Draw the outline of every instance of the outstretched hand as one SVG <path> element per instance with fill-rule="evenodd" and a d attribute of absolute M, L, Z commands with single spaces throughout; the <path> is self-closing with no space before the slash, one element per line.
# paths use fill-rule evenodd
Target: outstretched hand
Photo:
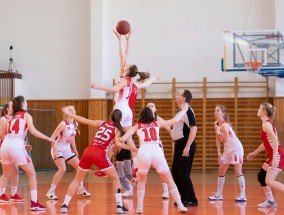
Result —
<path fill-rule="evenodd" d="M 132 29 L 130 29 L 129 33 L 124 36 L 126 36 L 126 40 L 129 40 L 132 33 Z"/>
<path fill-rule="evenodd" d="M 94 83 L 92 83 L 91 86 L 91 88 L 96 89 L 97 89 L 98 86 Z"/>

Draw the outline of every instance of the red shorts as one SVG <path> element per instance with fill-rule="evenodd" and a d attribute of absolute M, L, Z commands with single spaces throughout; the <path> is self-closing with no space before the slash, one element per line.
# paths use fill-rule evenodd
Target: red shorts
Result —
<path fill-rule="evenodd" d="M 92 167 L 90 166 L 95 165 L 100 170 L 104 170 L 109 168 L 113 166 L 112 162 L 109 159 L 107 155 L 107 151 L 103 148 L 100 146 L 89 145 L 85 150 L 80 160 L 79 164 L 79 168 L 85 171 L 87 171 Z"/>
<path fill-rule="evenodd" d="M 278 164 L 277 168 L 282 170 L 284 167 L 284 152 L 282 149 L 279 154 L 279 151 L 276 156 L 276 160 Z M 270 167 L 272 164 L 273 154 L 269 154 L 267 160 L 264 162 Z"/>

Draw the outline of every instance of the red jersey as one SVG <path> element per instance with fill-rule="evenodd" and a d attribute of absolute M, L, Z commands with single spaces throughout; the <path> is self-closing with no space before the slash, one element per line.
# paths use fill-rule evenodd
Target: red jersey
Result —
<path fill-rule="evenodd" d="M 271 156 L 273 156 L 273 143 L 271 139 L 270 139 L 266 133 L 266 132 L 262 131 L 264 130 L 262 128 L 260 135 L 263 143 L 268 155 Z M 269 119 L 264 122 L 268 122 L 272 125 L 274 134 L 277 136 L 277 133 L 276 128 L 273 123 L 270 119 Z M 278 151 L 280 154 L 284 154 L 284 151 L 279 143 L 278 144 Z"/>
<path fill-rule="evenodd" d="M 116 125 L 113 122 L 109 121 L 105 121 L 100 124 L 97 132 L 91 144 L 95 146 L 100 146 L 107 150 L 110 146 L 114 144 L 114 140 L 115 134 Z"/>

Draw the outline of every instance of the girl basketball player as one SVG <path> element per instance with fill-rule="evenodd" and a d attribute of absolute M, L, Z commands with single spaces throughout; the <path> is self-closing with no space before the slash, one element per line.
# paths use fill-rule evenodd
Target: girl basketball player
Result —
<path fill-rule="evenodd" d="M 242 173 L 243 155 L 244 154 L 243 147 L 241 143 L 235 134 L 231 125 L 228 114 L 227 115 L 226 108 L 222 105 L 216 105 L 214 115 L 216 119 L 214 124 L 216 133 L 216 143 L 219 162 L 218 179 L 218 185 L 216 194 L 207 198 L 211 201 L 222 201 L 223 199 L 222 194 L 223 188 L 225 181 L 225 175 L 228 168 L 233 163 L 235 171 L 237 175 L 240 189 L 240 196 L 234 199 L 237 202 L 245 202 L 247 201 L 245 193 L 245 181 L 244 177 Z M 221 141 L 224 145 L 223 155 L 221 152 Z"/>
<path fill-rule="evenodd" d="M 81 158 L 76 174 L 75 178 L 69 186 L 63 205 L 61 207 L 61 213 L 68 213 L 68 206 L 71 199 L 75 192 L 78 185 L 84 178 L 93 164 L 101 171 L 102 171 L 113 181 L 114 193 L 117 205 L 116 209 L 116 213 L 126 213 L 128 210 L 124 207 L 122 203 L 122 199 L 121 186 L 118 174 L 116 170 L 107 155 L 107 151 L 114 145 L 114 139 L 116 144 L 120 147 L 125 149 L 137 151 L 135 145 L 127 145 L 118 141 L 121 133 L 123 134 L 122 127 L 120 123 L 122 116 L 122 112 L 117 109 L 113 110 L 111 114 L 111 121 L 94 120 L 90 120 L 80 116 L 74 115 L 73 113 L 69 112 L 68 108 L 63 108 L 63 112 L 68 116 L 73 118 L 80 123 L 92 126 L 98 129 L 91 144 L 86 148 Z"/>
<path fill-rule="evenodd" d="M 37 183 L 35 170 L 32 162 L 26 151 L 24 142 L 26 137 L 27 129 L 29 129 L 31 134 L 36 137 L 45 140 L 50 143 L 54 144 L 54 140 L 48 137 L 40 132 L 34 127 L 33 122 L 31 115 L 27 113 L 27 102 L 23 96 L 18 96 L 12 99 L 12 108 L 13 110 L 11 119 L 8 120 L 8 124 L 0 131 L 0 137 L 2 140 L 6 130 L 7 131 L 3 142 L 1 148 L 1 159 L 3 171 L 3 176 L 0 180 L 0 189 L 5 188 L 10 177 L 15 164 L 20 167 L 28 176 L 31 196 L 31 210 L 38 211 L 46 210 L 47 209 L 38 202 L 37 193 Z"/>
<path fill-rule="evenodd" d="M 19 178 L 18 166 L 14 165 L 12 170 L 11 183 L 11 193 L 10 200 L 5 194 L 5 188 L 2 189 L 4 190 L 0 190 L 0 202 L 5 203 L 12 201 L 19 202 L 25 201 L 24 200 L 24 199 L 20 197 L 17 193 Z M 6 126 L 8 119 L 12 114 L 12 101 L 9 101 L 3 105 L 3 108 L 1 113 L 0 124 L 0 128 Z M 0 139 L 0 146 L 1 148 L 2 139 Z M 0 157 L 1 159 L 1 155 Z"/>
<path fill-rule="evenodd" d="M 282 183 L 275 181 L 276 177 L 282 170 L 284 166 L 284 150 L 279 143 L 276 128 L 272 121 L 274 117 L 275 112 L 275 108 L 269 103 L 263 102 L 260 106 L 258 110 L 257 116 L 262 120 L 262 127 L 261 134 L 262 143 L 255 151 L 248 154 L 247 158 L 250 162 L 256 155 L 260 153 L 261 151 L 266 150 L 268 157 L 260 170 L 258 174 L 258 180 L 262 187 L 264 191 L 266 196 L 266 201 L 257 205 L 259 207 L 263 208 L 268 207 L 277 207 L 277 205 L 272 194 L 271 187 L 284 192 L 284 186 Z"/>
<path fill-rule="evenodd" d="M 131 108 L 133 108 L 136 98 L 133 97 L 133 92 L 136 90 L 147 87 L 157 79 L 159 75 L 155 75 L 150 78 L 150 74 L 147 72 L 138 72 L 138 69 L 136 65 L 128 65 L 124 67 L 123 76 L 115 87 L 97 86 L 94 82 L 91 86 L 92 88 L 102 90 L 109 92 L 115 93 L 115 104 L 114 109 L 118 109 L 122 111 L 122 119 L 121 124 L 123 127 L 124 131 L 126 131 L 132 126 L 133 120 L 133 112 Z M 118 167 L 120 175 L 120 179 L 123 186 L 126 190 L 130 190 L 129 184 L 126 179 L 124 173 L 124 156 L 118 160 Z M 138 81 L 146 80 L 145 82 L 136 84 L 132 84 L 132 78 L 137 76 L 138 74 L 140 77 Z M 131 163 L 129 159 L 126 169 L 131 169 Z M 134 144 L 132 138 L 128 138 L 127 143 Z M 136 167 L 135 159 L 133 159 L 134 167 Z M 131 104 L 129 103 L 131 98 Z M 137 97 L 137 92 L 136 95 Z"/>
<path fill-rule="evenodd" d="M 54 175 L 51 186 L 46 195 L 47 198 L 53 200 L 59 200 L 55 193 L 55 190 L 62 177 L 66 171 L 66 161 L 70 165 L 76 170 L 79 164 L 78 154 L 75 142 L 75 138 L 77 130 L 77 122 L 71 117 L 64 115 L 64 119 L 57 127 L 50 138 L 57 139 L 55 143 L 51 150 L 51 155 L 59 171 Z M 86 197 L 92 196 L 83 186 L 83 182 L 81 182 L 77 190 L 77 194 L 81 194 Z M 68 106 L 69 111 L 74 114 L 76 113 L 74 106 Z M 71 148 L 72 145 L 72 150 Z"/>
<path fill-rule="evenodd" d="M 156 111 L 156 107 L 154 103 L 149 103 L 148 102 L 147 107 L 151 109 L 154 116 L 154 119 L 159 122 L 160 121 L 165 121 L 160 117 L 158 116 Z M 168 187 L 166 182 L 162 181 L 162 178 L 161 178 L 163 190 L 162 198 L 165 199 L 169 199 L 169 192 Z M 166 127 L 165 129 L 171 134 L 170 129 L 170 127 Z M 161 148 L 163 149 L 163 145 L 160 139 L 160 143 L 159 143 Z"/>
<path fill-rule="evenodd" d="M 136 213 L 140 214 L 143 213 L 143 203 L 145 192 L 145 186 L 147 179 L 147 175 L 149 170 L 152 165 L 160 175 L 163 181 L 165 181 L 168 185 L 171 193 L 177 204 L 179 212 L 184 212 L 189 211 L 183 205 L 177 188 L 173 180 L 167 163 L 162 149 L 159 145 L 160 141 L 159 132 L 159 127 L 166 127 L 172 125 L 177 121 L 185 114 L 188 109 L 188 104 L 186 104 L 178 114 L 173 119 L 165 121 L 156 121 L 150 108 L 146 107 L 141 111 L 137 124 L 128 130 L 128 132 L 119 140 L 122 142 L 126 141 L 129 138 L 135 133 L 137 133 L 139 140 L 140 147 L 137 153 L 138 175 L 139 178 L 137 190 L 137 198 L 138 202 L 137 206 Z"/>

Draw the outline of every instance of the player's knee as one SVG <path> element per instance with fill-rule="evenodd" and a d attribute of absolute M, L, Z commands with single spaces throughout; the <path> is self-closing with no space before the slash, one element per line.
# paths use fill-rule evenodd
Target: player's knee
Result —
<path fill-rule="evenodd" d="M 64 168 L 63 166 L 62 168 L 59 168 L 58 172 L 60 173 L 58 174 L 64 175 L 66 171 L 66 167 Z"/>
<path fill-rule="evenodd" d="M 263 185 L 263 187 L 267 186 L 266 181 L 266 176 L 267 172 L 262 168 L 261 168 L 258 174 L 258 180 L 262 187 Z"/>

